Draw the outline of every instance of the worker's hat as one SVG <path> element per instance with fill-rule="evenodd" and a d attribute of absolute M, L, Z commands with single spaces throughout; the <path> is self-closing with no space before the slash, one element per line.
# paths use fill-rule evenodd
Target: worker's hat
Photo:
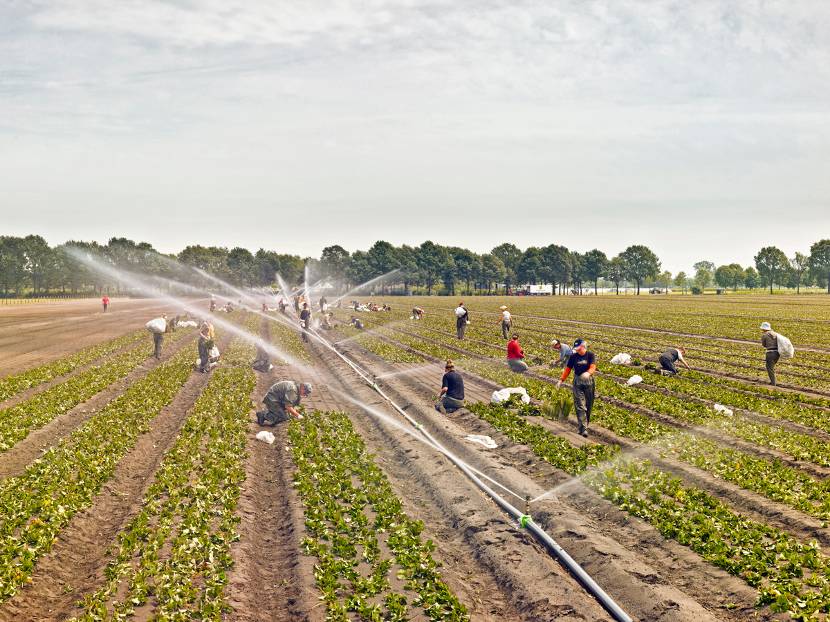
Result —
<path fill-rule="evenodd" d="M 587 342 L 583 339 L 578 339 L 574 342 L 573 347 L 573 349 L 576 349 L 582 346 L 587 346 Z"/>
<path fill-rule="evenodd" d="M 501 310 L 506 310 L 509 308 L 505 305 L 503 305 L 498 308 Z"/>
<path fill-rule="evenodd" d="M 311 383 L 302 383 L 301 386 L 304 390 L 306 394 L 306 395 L 310 395 L 312 392 L 313 387 Z"/>
<path fill-rule="evenodd" d="M 764 322 L 760 325 L 760 329 L 763 330 L 767 331 L 771 330 L 771 324 L 768 322 Z"/>

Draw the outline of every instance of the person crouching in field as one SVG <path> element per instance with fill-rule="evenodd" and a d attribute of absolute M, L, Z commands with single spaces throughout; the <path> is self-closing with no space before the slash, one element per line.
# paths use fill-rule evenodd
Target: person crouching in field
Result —
<path fill-rule="evenodd" d="M 525 355 L 518 341 L 519 337 L 518 333 L 513 333 L 511 339 L 507 345 L 507 363 L 511 370 L 518 373 L 522 373 L 528 370 L 528 364 L 524 361 Z"/>
<path fill-rule="evenodd" d="M 463 379 L 459 373 L 455 371 L 453 360 L 446 360 L 445 372 L 442 378 L 442 387 L 440 393 L 439 399 L 435 406 L 436 410 L 444 414 L 451 413 L 464 406 L 464 386 Z"/>
<path fill-rule="evenodd" d="M 686 350 L 682 347 L 672 347 L 669 348 L 661 354 L 658 360 L 661 367 L 660 371 L 662 375 L 666 375 L 671 376 L 675 375 L 679 372 L 676 367 L 676 362 L 681 364 L 688 370 L 692 370 L 684 358 Z"/>
<path fill-rule="evenodd" d="M 256 413 L 257 421 L 260 426 L 267 424 L 273 426 L 289 420 L 292 416 L 301 420 L 302 416 L 297 409 L 303 397 L 310 395 L 312 391 L 312 385 L 308 383 L 301 383 L 289 380 L 283 380 L 272 385 L 263 400 L 267 410 Z"/>
<path fill-rule="evenodd" d="M 551 346 L 558 357 L 557 361 L 552 363 L 552 367 L 562 367 L 564 368 L 572 353 L 573 353 L 571 347 L 566 344 L 561 343 L 561 341 L 557 339 L 552 339 Z"/>
<path fill-rule="evenodd" d="M 588 351 L 586 341 L 579 338 L 573 345 L 573 353 L 570 357 L 562 375 L 556 385 L 559 389 L 573 369 L 575 376 L 572 386 L 574 403 L 579 427 L 579 434 L 584 437 L 588 436 L 587 429 L 590 422 L 590 417 L 595 397 L 595 388 L 594 375 L 596 371 L 596 361 L 594 353 Z"/>

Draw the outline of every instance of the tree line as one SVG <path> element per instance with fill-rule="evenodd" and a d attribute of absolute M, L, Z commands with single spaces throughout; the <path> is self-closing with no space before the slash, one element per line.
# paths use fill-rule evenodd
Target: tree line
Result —
<path fill-rule="evenodd" d="M 417 246 L 395 246 L 385 241 L 377 241 L 367 250 L 348 251 L 338 244 L 326 247 L 319 258 L 302 257 L 261 248 L 252 254 L 248 249 L 190 245 L 177 254 L 160 254 L 148 243 L 113 237 L 104 246 L 96 242 L 70 241 L 53 248 L 38 234 L 24 237 L 0 236 L 0 292 L 5 296 L 16 295 L 83 294 L 104 292 L 118 293 L 127 288 L 119 280 L 92 270 L 65 251 L 73 249 L 89 254 L 118 269 L 158 278 L 159 284 L 181 278 L 175 261 L 203 270 L 239 287 L 271 287 L 279 275 L 288 285 L 297 286 L 308 276 L 309 280 L 328 279 L 345 289 L 388 274 L 378 283 L 378 290 L 454 294 L 458 291 L 474 293 L 504 293 L 526 284 L 551 284 L 555 294 L 597 292 L 600 282 L 618 289 L 629 282 L 639 295 L 642 286 L 677 289 L 697 293 L 713 285 L 732 290 L 783 287 L 798 290 L 803 286 L 820 285 L 830 291 L 830 240 L 820 240 L 811 246 L 809 254 L 797 253 L 791 258 L 774 246 L 760 248 L 752 266 L 744 267 L 736 263 L 718 266 L 706 260 L 695 263 L 690 274 L 665 272 L 657 255 L 645 245 L 633 245 L 611 258 L 597 248 L 581 254 L 558 244 L 522 249 L 511 243 L 500 244 L 487 253 L 476 253 L 468 249 L 425 242 Z"/>

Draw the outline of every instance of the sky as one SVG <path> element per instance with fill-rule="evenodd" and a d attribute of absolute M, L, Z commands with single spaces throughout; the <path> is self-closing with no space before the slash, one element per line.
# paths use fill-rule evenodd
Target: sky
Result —
<path fill-rule="evenodd" d="M 597 247 L 613 256 L 631 244 L 649 244 L 669 271 L 688 270 L 697 259 L 748 265 L 759 248 L 774 243 L 791 256 L 830 234 L 830 2 L 819 0 L 595 0 L 406 0 L 236 2 L 232 0 L 0 0 L 0 235 L 42 234 L 50 243 L 124 236 L 149 242 L 162 252 L 175 252 L 192 243 L 271 249 L 316 257 L 327 244 L 365 250 L 377 239 L 416 245 L 426 239 L 485 252 L 505 240 L 524 247 L 557 243 L 582 252 Z"/>

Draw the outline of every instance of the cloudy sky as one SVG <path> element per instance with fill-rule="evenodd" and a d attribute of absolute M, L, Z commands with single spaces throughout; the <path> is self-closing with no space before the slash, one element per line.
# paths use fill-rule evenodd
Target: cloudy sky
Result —
<path fill-rule="evenodd" d="M 354 251 L 381 237 L 397 244 L 431 240 L 485 251 L 506 240 L 523 247 L 557 242 L 582 251 L 596 246 L 614 254 L 633 242 L 651 244 L 669 270 L 688 269 L 696 259 L 749 263 L 759 247 L 774 243 L 791 255 L 830 233 L 830 1 L 441 0 L 422 1 L 212 0 L 0 0 L 0 234 L 42 233 L 51 243 L 122 235 L 149 241 L 162 251 L 177 251 L 189 243 L 272 248 L 311 256 L 333 242 Z"/>

